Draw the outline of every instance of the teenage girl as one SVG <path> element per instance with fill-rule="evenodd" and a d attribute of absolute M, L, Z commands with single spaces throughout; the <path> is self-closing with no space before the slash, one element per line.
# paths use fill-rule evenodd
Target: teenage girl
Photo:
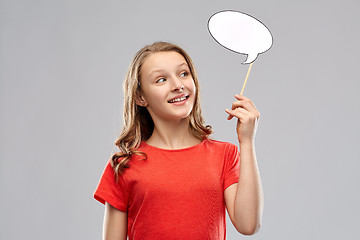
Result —
<path fill-rule="evenodd" d="M 242 234 L 251 235 L 257 232 L 260 226 L 263 209 L 263 192 L 255 154 L 254 139 L 260 115 L 252 101 L 245 96 L 235 95 L 236 100 L 232 104 L 231 109 L 225 109 L 229 120 L 234 117 L 238 118 L 236 129 L 240 148 L 233 144 L 210 139 L 209 135 L 213 132 L 211 126 L 205 126 L 200 107 L 199 85 L 193 62 L 186 52 L 178 46 L 164 42 L 157 42 L 141 49 L 135 56 L 130 66 L 124 81 L 124 125 L 121 133 L 115 144 L 119 147 L 120 152 L 114 154 L 108 161 L 93 197 L 105 205 L 103 229 L 103 239 L 110 240 L 131 239 L 212 239 L 217 240 L 226 238 L 225 206 L 235 228 Z"/>

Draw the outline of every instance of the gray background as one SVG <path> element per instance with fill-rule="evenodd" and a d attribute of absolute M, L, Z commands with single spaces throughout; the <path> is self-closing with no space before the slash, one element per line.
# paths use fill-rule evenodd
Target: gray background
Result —
<path fill-rule="evenodd" d="M 199 74 L 202 106 L 206 122 L 214 127 L 216 139 L 237 144 L 235 128 L 236 120 L 227 121 L 224 109 L 231 106 L 234 94 L 240 92 L 249 65 L 240 64 L 246 57 L 221 48 L 211 37 L 206 26 L 208 18 L 217 11 L 228 9 L 238 10 L 258 18 L 271 30 L 275 42 L 268 52 L 260 55 L 254 64 L 244 94 L 253 100 L 261 115 L 256 137 L 256 153 L 264 188 L 265 204 L 262 229 L 251 239 L 357 239 L 360 213 L 359 162 L 360 158 L 359 141 L 360 104 L 359 89 L 359 1 L 285 1 L 166 1 L 94 1 L 84 0 L 48 1 L 2 0 L 0 7 L 0 84 L 1 123 L 0 176 L 0 239 L 100 239 L 104 208 L 92 195 L 111 152 L 116 150 L 113 143 L 121 130 L 122 120 L 122 79 L 135 52 L 146 44 L 159 40 L 171 41 L 185 48 L 193 59 Z M 227 239 L 243 239 L 248 238 L 238 233 L 227 218 Z"/>

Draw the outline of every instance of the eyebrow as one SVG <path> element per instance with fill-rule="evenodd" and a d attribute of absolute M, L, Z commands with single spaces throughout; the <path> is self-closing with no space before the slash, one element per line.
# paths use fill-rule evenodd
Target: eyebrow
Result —
<path fill-rule="evenodd" d="M 151 76 L 155 73 L 159 72 L 163 72 L 163 69 L 156 69 L 152 71 L 151 71 L 149 75 L 150 76 Z M 184 66 L 189 67 L 187 63 L 186 62 L 182 62 L 184 63 L 180 63 L 180 64 L 176 66 L 179 67 Z"/>

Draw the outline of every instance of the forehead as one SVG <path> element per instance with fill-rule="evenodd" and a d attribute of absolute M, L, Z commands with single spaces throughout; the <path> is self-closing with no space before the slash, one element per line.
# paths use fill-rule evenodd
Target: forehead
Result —
<path fill-rule="evenodd" d="M 148 56 L 145 59 L 142 65 L 141 70 L 142 73 L 145 74 L 155 70 L 165 70 L 174 68 L 184 63 L 185 63 L 187 67 L 187 63 L 185 59 L 180 53 L 171 51 L 173 52 L 160 52 L 152 53 Z"/>

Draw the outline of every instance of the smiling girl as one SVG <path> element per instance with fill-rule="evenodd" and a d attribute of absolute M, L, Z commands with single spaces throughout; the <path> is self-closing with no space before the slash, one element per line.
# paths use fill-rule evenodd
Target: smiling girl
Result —
<path fill-rule="evenodd" d="M 129 240 L 146 239 L 226 239 L 225 207 L 234 226 L 241 234 L 250 235 L 259 230 L 263 208 L 263 192 L 255 154 L 254 138 L 260 115 L 252 101 L 245 96 L 235 95 L 236 100 L 232 104 L 231 109 L 225 109 L 229 120 L 234 117 L 238 118 L 236 130 L 239 142 L 239 149 L 235 144 L 209 139 L 213 129 L 204 123 L 201 113 L 198 80 L 192 60 L 183 49 L 173 44 L 164 42 L 157 42 L 143 48 L 135 55 L 124 81 L 124 125 L 121 133 L 115 144 L 119 147 L 120 152 L 114 154 L 108 161 L 94 195 L 96 199 L 105 205 L 103 232 L 103 240 L 126 239 L 129 235 Z"/>

